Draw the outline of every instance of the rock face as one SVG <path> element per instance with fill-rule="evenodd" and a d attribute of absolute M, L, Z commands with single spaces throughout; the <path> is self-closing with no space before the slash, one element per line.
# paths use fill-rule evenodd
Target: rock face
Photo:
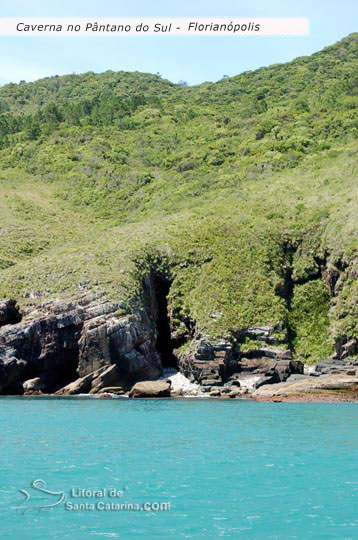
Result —
<path fill-rule="evenodd" d="M 160 380 L 158 381 L 149 381 L 139 382 L 134 385 L 129 393 L 129 398 L 149 398 L 170 397 L 170 392 L 171 386 L 170 381 Z"/>
<path fill-rule="evenodd" d="M 51 393 L 79 378 L 83 378 L 101 369 L 106 370 L 109 366 L 116 365 L 118 369 L 117 379 L 105 381 L 105 386 L 113 386 L 119 379 L 131 382 L 158 378 L 162 372 L 160 359 L 155 349 L 155 332 L 145 311 L 136 311 L 128 316 L 121 316 L 118 311 L 118 304 L 109 302 L 99 296 L 85 296 L 74 303 L 52 302 L 41 305 L 16 324 L 4 326 L 0 329 L 0 393 L 23 393 L 23 382 L 40 377 L 43 392 Z"/>

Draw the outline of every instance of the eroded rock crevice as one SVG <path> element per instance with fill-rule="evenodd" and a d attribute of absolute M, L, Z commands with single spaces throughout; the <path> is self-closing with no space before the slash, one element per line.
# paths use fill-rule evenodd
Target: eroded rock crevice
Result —
<path fill-rule="evenodd" d="M 173 281 L 170 272 L 162 260 L 162 265 L 155 266 L 141 279 L 143 299 L 148 313 L 149 313 L 152 321 L 155 338 L 155 347 L 160 357 L 163 368 L 174 368 L 181 371 L 179 357 L 180 355 L 179 350 L 183 347 L 191 343 L 195 336 L 195 321 L 191 319 L 188 315 L 183 314 L 179 306 L 175 306 L 171 294 L 171 290 Z"/>
<path fill-rule="evenodd" d="M 160 356 L 163 368 L 178 368 L 178 363 L 177 358 L 174 352 L 176 344 L 172 337 L 170 319 L 168 311 L 168 296 L 171 284 L 170 280 L 166 279 L 159 275 L 155 275 L 152 277 L 157 307 L 156 312 L 156 332 L 157 336 L 156 341 L 156 349 Z"/>

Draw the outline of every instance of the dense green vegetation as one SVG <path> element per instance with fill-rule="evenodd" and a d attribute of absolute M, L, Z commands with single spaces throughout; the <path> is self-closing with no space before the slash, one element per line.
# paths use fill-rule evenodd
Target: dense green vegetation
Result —
<path fill-rule="evenodd" d="M 131 298 L 140 285 L 140 276 L 150 271 L 163 272 L 172 283 L 169 298 L 173 326 L 177 334 L 187 332 L 188 321 L 207 334 L 239 340 L 241 329 L 255 324 L 274 326 L 278 341 L 295 349 L 296 356 L 310 362 L 331 354 L 335 338 L 358 337 L 357 300 L 358 197 L 357 193 L 358 79 L 358 34 L 354 34 L 312 56 L 194 87 L 183 87 L 149 74 L 113 72 L 47 78 L 33 83 L 10 84 L 0 88 L 0 198 L 1 214 L 0 239 L 0 295 L 16 297 L 23 306 L 58 296 L 75 296 L 86 290 L 101 290 L 117 298 Z"/>

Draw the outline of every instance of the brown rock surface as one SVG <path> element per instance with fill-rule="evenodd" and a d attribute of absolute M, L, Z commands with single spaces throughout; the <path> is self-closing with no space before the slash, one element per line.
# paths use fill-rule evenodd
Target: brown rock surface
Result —
<path fill-rule="evenodd" d="M 163 397 L 170 397 L 171 385 L 169 381 L 159 380 L 157 381 L 147 381 L 139 382 L 134 385 L 129 393 L 129 398 L 141 398 L 154 397 L 158 398 Z"/>
<path fill-rule="evenodd" d="M 344 395 L 351 394 L 353 399 L 358 399 L 358 377 L 344 374 L 330 374 L 317 377 L 303 377 L 299 380 L 295 379 L 291 382 L 289 378 L 286 382 L 270 385 L 266 385 L 259 388 L 253 392 L 252 397 L 259 400 L 271 400 L 274 398 L 284 398 L 292 396 L 307 396 L 308 400 L 314 395 L 331 395 L 335 398 L 340 394 Z"/>

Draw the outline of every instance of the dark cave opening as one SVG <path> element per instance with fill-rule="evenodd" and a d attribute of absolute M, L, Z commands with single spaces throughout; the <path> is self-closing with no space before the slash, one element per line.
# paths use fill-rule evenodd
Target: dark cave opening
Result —
<path fill-rule="evenodd" d="M 170 321 L 168 310 L 168 296 L 171 284 L 170 280 L 164 278 L 157 274 L 153 276 L 154 292 L 157 306 L 156 321 L 157 337 L 156 344 L 156 348 L 161 358 L 163 368 L 178 368 L 178 364 L 177 359 L 174 353 L 174 345 L 171 334 Z"/>
<path fill-rule="evenodd" d="M 22 382 L 39 377 L 41 379 L 42 391 L 46 393 L 53 393 L 77 379 L 78 375 L 77 371 L 79 359 L 79 354 L 78 347 L 74 348 L 70 348 L 62 347 L 52 355 L 48 355 L 45 361 L 36 360 L 38 361 L 29 362 L 22 376 Z"/>
<path fill-rule="evenodd" d="M 65 349 L 57 356 L 55 364 L 52 369 L 48 369 L 46 376 L 46 380 L 48 388 L 51 393 L 56 391 L 74 381 L 79 377 L 77 371 L 79 359 L 78 347 L 73 349 Z"/>

